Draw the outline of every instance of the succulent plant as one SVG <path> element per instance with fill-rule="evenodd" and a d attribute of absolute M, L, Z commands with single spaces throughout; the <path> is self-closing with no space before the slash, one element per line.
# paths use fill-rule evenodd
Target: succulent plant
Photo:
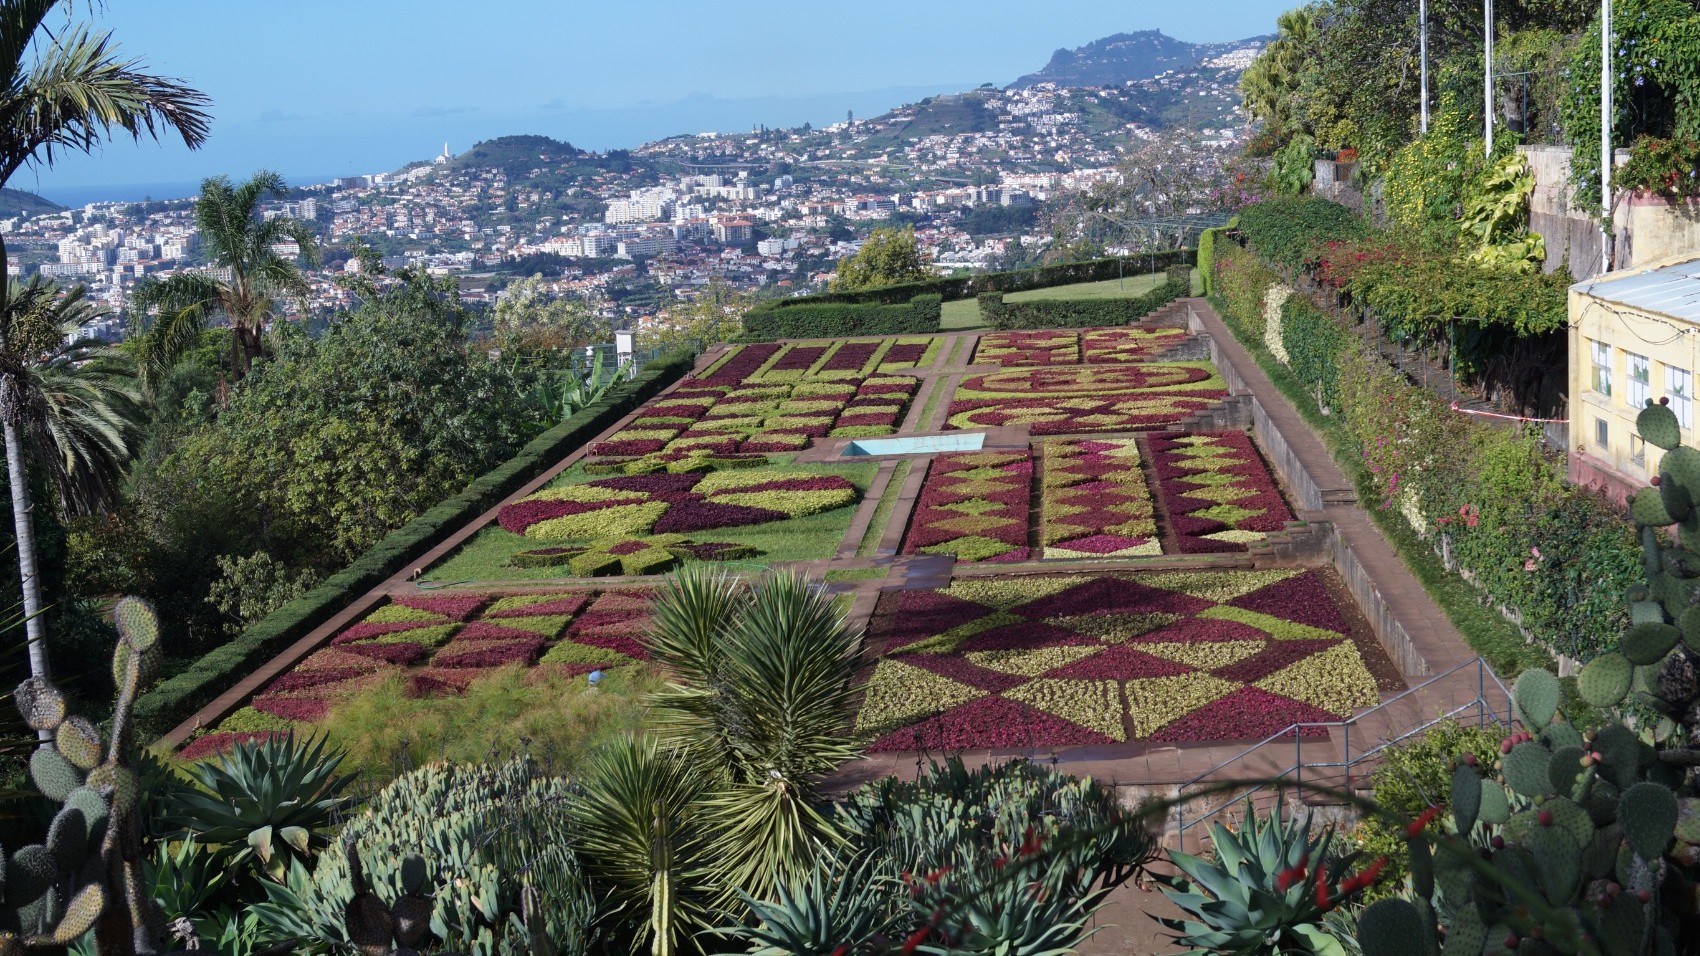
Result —
<path fill-rule="evenodd" d="M 1371 884 L 1381 870 L 1377 863 L 1354 873 L 1361 854 L 1339 848 L 1333 825 L 1314 827 L 1310 816 L 1286 818 L 1282 800 L 1267 817 L 1258 817 L 1248 799 L 1242 828 L 1236 831 L 1214 822 L 1210 835 L 1214 858 L 1209 860 L 1176 850 L 1169 855 L 1180 876 L 1164 878 L 1163 892 L 1185 915 L 1181 918 L 1156 918 L 1174 934 L 1175 942 L 1195 952 L 1234 954 L 1292 953 L 1330 956 L 1340 951 L 1326 917 Z"/>
<path fill-rule="evenodd" d="M 54 684 L 38 677 L 25 680 L 13 693 L 28 726 L 44 736 L 29 762 L 29 777 L 43 796 L 60 805 L 41 843 L 22 846 L 4 855 L 4 892 L 0 899 L 0 955 L 40 950 L 61 951 L 96 927 L 100 951 L 153 954 L 164 940 L 164 921 L 147 891 L 136 812 L 140 791 L 138 775 L 126 762 L 131 713 L 142 684 L 149 679 L 160 658 L 158 621 L 150 605 L 130 596 L 119 600 L 114 611 L 120 637 L 112 664 L 118 691 L 109 735 L 104 735 L 89 719 L 71 714 L 65 697 Z"/>
<path fill-rule="evenodd" d="M 1492 767 L 1474 758 L 1455 765 L 1451 787 L 1454 833 L 1435 837 L 1412 829 L 1412 900 L 1386 899 L 1363 910 L 1358 935 L 1366 956 L 1517 952 L 1631 956 L 1695 951 L 1700 900 L 1700 810 L 1694 768 L 1700 765 L 1700 751 L 1688 746 L 1700 730 L 1700 450 L 1680 446 L 1678 422 L 1667 406 L 1649 402 L 1637 419 L 1644 440 L 1666 450 L 1657 480 L 1633 499 L 1630 514 L 1641 530 L 1647 583 L 1628 593 L 1630 623 L 1616 650 L 1590 661 L 1578 674 L 1578 694 L 1614 718 L 1583 730 L 1563 715 L 1561 682 L 1547 671 L 1527 670 L 1513 687 L 1514 710 L 1524 729 L 1506 737 Z M 1657 528 L 1677 524 L 1676 547 L 1664 547 Z"/>

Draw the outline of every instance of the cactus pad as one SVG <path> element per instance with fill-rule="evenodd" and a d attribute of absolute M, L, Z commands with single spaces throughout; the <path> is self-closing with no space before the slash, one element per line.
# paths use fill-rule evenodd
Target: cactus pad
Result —
<path fill-rule="evenodd" d="M 1638 492 L 1631 502 L 1630 514 L 1633 521 L 1640 525 L 1662 527 L 1675 523 L 1675 519 L 1666 510 L 1664 499 L 1658 488 L 1648 487 Z"/>
<path fill-rule="evenodd" d="M 38 731 L 52 731 L 66 716 L 66 700 L 56 687 L 42 679 L 32 677 L 21 683 L 14 691 L 14 697 L 20 712 L 31 729 Z"/>
<path fill-rule="evenodd" d="M 1555 793 L 1562 795 L 1571 794 L 1583 769 L 1580 763 L 1585 751 L 1579 746 L 1567 746 L 1552 750 L 1549 765 L 1549 779 Z"/>
<path fill-rule="evenodd" d="M 135 773 L 125 766 L 107 763 L 96 768 L 87 775 L 86 786 L 103 794 L 110 788 L 111 792 L 108 801 L 111 813 L 122 816 L 134 808 L 139 794 L 139 783 Z"/>
<path fill-rule="evenodd" d="M 21 905 L 38 900 L 47 893 L 58 874 L 58 867 L 46 846 L 35 844 L 21 848 L 8 859 L 6 865 L 6 902 L 8 906 Z"/>
<path fill-rule="evenodd" d="M 419 896 L 424 895 L 428 876 L 426 862 L 423 857 L 415 853 L 410 853 L 403 859 L 401 871 L 402 888 L 406 894 Z"/>
<path fill-rule="evenodd" d="M 100 884 L 92 883 L 83 887 L 67 905 L 59 925 L 54 930 L 50 938 L 57 945 L 68 946 L 92 929 L 107 904 L 107 894 Z"/>
<path fill-rule="evenodd" d="M 1428 944 L 1432 931 L 1417 908 L 1406 900 L 1391 898 L 1378 901 L 1363 910 L 1359 917 L 1359 934 L 1365 956 L 1428 956 L 1430 949 Z"/>
<path fill-rule="evenodd" d="M 1620 642 L 1620 651 L 1633 665 L 1650 665 L 1659 661 L 1673 648 L 1682 634 L 1677 627 L 1661 622 L 1655 623 L 1644 623 L 1631 626 L 1624 634 Z"/>
<path fill-rule="evenodd" d="M 1503 763 L 1503 777 L 1512 789 L 1527 797 L 1545 796 L 1553 792 L 1550 770 L 1551 756 L 1545 748 L 1534 742 L 1525 742 L 1514 747 L 1505 757 Z M 1525 674 L 1535 672 L 1526 670 Z"/>
<path fill-rule="evenodd" d="M 1509 818 L 1509 800 L 1503 787 L 1495 781 L 1485 781 L 1481 788 L 1478 817 L 1483 823 L 1496 825 L 1505 823 Z"/>
<path fill-rule="evenodd" d="M 55 735 L 55 747 L 71 764 L 84 771 L 91 770 L 101 762 L 103 742 L 99 731 L 91 721 L 79 716 L 72 716 L 60 724 Z"/>
<path fill-rule="evenodd" d="M 49 828 L 45 845 L 58 866 L 60 877 L 68 877 L 83 861 L 89 845 L 89 825 L 81 810 L 66 805 L 56 814 Z"/>
<path fill-rule="evenodd" d="M 1621 789 L 1633 786 L 1639 778 L 1640 742 L 1634 733 L 1621 725 L 1614 724 L 1601 728 L 1596 735 L 1593 744 L 1594 750 L 1600 753 L 1603 759 L 1602 776 L 1608 777 Z"/>
<path fill-rule="evenodd" d="M 1658 859 L 1672 839 L 1680 815 L 1677 800 L 1669 788 L 1654 783 L 1640 782 L 1628 788 L 1620 798 L 1618 818 L 1623 829 L 1626 842 L 1642 860 L 1651 861 Z"/>
<path fill-rule="evenodd" d="M 141 598 L 126 596 L 119 600 L 114 609 L 114 616 L 121 638 L 135 650 L 145 651 L 157 645 L 159 634 L 158 618 L 150 604 Z"/>
<path fill-rule="evenodd" d="M 1578 689 L 1583 699 L 1596 708 L 1604 709 L 1617 706 L 1627 695 L 1630 689 L 1633 674 L 1631 660 L 1622 654 L 1610 653 L 1601 656 L 1588 663 L 1578 675 Z"/>
<path fill-rule="evenodd" d="M 1645 917 L 1643 905 L 1630 893 L 1621 893 L 1606 907 L 1599 924 L 1600 942 L 1604 944 L 1606 953 L 1634 952 L 1642 948 L 1645 937 Z"/>
<path fill-rule="evenodd" d="M 1544 728 L 1554 720 L 1561 698 L 1560 686 L 1556 677 L 1549 672 L 1536 668 L 1523 671 L 1513 687 L 1513 697 L 1519 712 L 1532 731 Z"/>
<path fill-rule="evenodd" d="M 1655 601 L 1643 597 L 1629 603 L 1631 624 L 1654 623 L 1663 623 L 1663 608 Z"/>
<path fill-rule="evenodd" d="M 1581 848 L 1567 830 L 1557 826 L 1536 827 L 1528 836 L 1525 844 L 1535 861 L 1540 877 L 1540 883 L 1549 901 L 1555 905 L 1563 904 L 1574 896 L 1581 883 Z"/>
<path fill-rule="evenodd" d="M 104 798 L 97 792 L 85 786 L 72 792 L 64 802 L 65 809 L 75 809 L 80 811 L 87 825 L 91 839 L 98 837 L 108 818 L 108 805 Z"/>
<path fill-rule="evenodd" d="M 30 758 L 30 774 L 32 780 L 43 795 L 56 802 L 62 802 L 84 782 L 84 775 L 63 756 L 50 746 L 44 746 L 37 749 Z"/>
<path fill-rule="evenodd" d="M 1461 763 L 1454 771 L 1452 779 L 1451 794 L 1452 809 L 1457 832 L 1461 834 L 1467 834 L 1473 826 L 1480 811 L 1483 787 L 1482 779 L 1474 768 Z"/>
<path fill-rule="evenodd" d="M 1681 438 L 1679 421 L 1673 410 L 1667 405 L 1649 402 L 1641 409 L 1636 418 L 1636 428 L 1638 433 L 1646 442 L 1666 451 L 1676 448 L 1680 443 Z"/>

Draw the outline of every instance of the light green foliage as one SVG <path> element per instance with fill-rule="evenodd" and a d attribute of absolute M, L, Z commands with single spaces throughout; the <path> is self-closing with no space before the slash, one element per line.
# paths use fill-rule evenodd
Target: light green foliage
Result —
<path fill-rule="evenodd" d="M 293 733 L 236 743 L 227 754 L 189 765 L 186 771 L 195 787 L 175 786 L 164 795 L 164 819 L 185 835 L 210 848 L 221 863 L 233 869 L 255 866 L 272 879 L 281 879 L 290 863 L 309 860 L 326 845 L 334 820 L 348 805 L 341 793 L 353 779 L 337 773 L 343 755 L 327 748 L 324 741 L 296 742 Z"/>
<path fill-rule="evenodd" d="M 1539 272 L 1545 258 L 1544 238 L 1528 230 L 1529 204 L 1535 185 L 1534 177 L 1524 158 L 1514 151 L 1505 151 L 1470 182 L 1463 207 L 1460 238 L 1468 250 L 1468 261 L 1482 268 L 1499 269 L 1522 274 Z"/>
<path fill-rule="evenodd" d="M 311 590 L 318 580 L 318 575 L 311 570 L 292 570 L 264 551 L 257 551 L 245 557 L 221 555 L 216 559 L 221 575 L 213 584 L 207 600 L 227 617 L 227 633 L 239 634 L 254 622 Z"/>
<path fill-rule="evenodd" d="M 1210 832 L 1212 860 L 1173 850 L 1168 855 L 1181 875 L 1164 880 L 1163 894 L 1184 913 L 1181 918 L 1158 918 L 1160 923 L 1175 934 L 1175 943 L 1195 951 L 1252 956 L 1273 951 L 1335 956 L 1340 950 L 1322 921 L 1330 906 L 1317 901 L 1319 881 L 1332 901 L 1350 899 L 1357 891 L 1345 885 L 1361 854 L 1338 847 L 1333 826 L 1313 827 L 1310 817 L 1286 819 L 1282 802 L 1265 818 L 1258 818 L 1248 801 L 1242 827 L 1235 832 L 1216 822 Z"/>
<path fill-rule="evenodd" d="M 1267 180 L 1268 185 L 1278 194 L 1288 196 L 1298 196 L 1311 184 L 1315 175 L 1316 142 L 1308 135 L 1300 134 L 1293 137 L 1274 157 L 1274 162 Z"/>
<path fill-rule="evenodd" d="M 612 342 L 612 328 L 610 322 L 593 311 L 586 301 L 564 296 L 552 298 L 542 287 L 541 275 L 535 275 L 510 284 L 498 298 L 493 316 L 493 343 L 506 358 L 534 357 L 548 363 L 555 354 L 583 345 Z"/>
<path fill-rule="evenodd" d="M 271 932 L 307 947 L 347 946 L 385 923 L 379 911 L 393 916 L 406 910 L 408 897 L 425 900 L 430 931 L 441 950 L 483 956 L 537 953 L 582 954 L 590 942 L 593 902 L 580 873 L 568 820 L 570 800 L 568 784 L 521 757 L 496 765 L 432 765 L 405 775 L 380 792 L 339 834 L 340 852 L 323 852 L 312 868 L 293 863 L 282 883 L 267 883 L 268 902 L 254 908 Z"/>
<path fill-rule="evenodd" d="M 934 276 L 929 266 L 930 257 L 922 252 L 912 226 L 901 229 L 876 229 L 866 239 L 856 254 L 840 261 L 832 285 L 833 291 L 849 291 L 903 283 L 924 281 Z"/>

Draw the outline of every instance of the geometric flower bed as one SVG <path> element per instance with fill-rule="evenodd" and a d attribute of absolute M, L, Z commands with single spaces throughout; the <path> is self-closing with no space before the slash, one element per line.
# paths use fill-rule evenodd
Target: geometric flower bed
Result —
<path fill-rule="evenodd" d="M 1174 363 L 1060 367 L 998 371 L 964 378 L 950 403 L 948 427 L 958 429 L 1027 424 L 1035 436 L 1158 429 L 1205 408 L 1226 395 L 1225 383 L 1209 362 L 1178 362 Z"/>
<path fill-rule="evenodd" d="M 1046 559 L 1084 559 L 1159 555 L 1161 551 L 1151 499 L 1140 464 L 1139 444 L 1133 439 L 1106 440 L 1053 440 L 1037 444 L 1042 460 L 1041 541 Z"/>
<path fill-rule="evenodd" d="M 1185 340 L 1187 333 L 1182 329 L 1129 326 L 1076 330 L 1022 330 L 985 333 L 980 337 L 972 364 L 1017 367 L 1148 362 Z"/>
<path fill-rule="evenodd" d="M 1163 433 L 1148 436 L 1151 463 L 1167 518 L 1180 553 L 1201 553 L 1245 550 L 1247 543 L 1263 539 L 1268 532 L 1280 530 L 1294 516 L 1277 488 L 1267 466 L 1246 432 Z"/>
<path fill-rule="evenodd" d="M 1172 743 L 1263 739 L 1297 723 L 1334 721 L 1379 701 L 1378 685 L 1349 635 L 1352 627 L 1318 570 L 1273 569 L 1243 571 L 1081 574 L 1035 577 L 973 577 L 956 580 L 948 589 L 894 592 L 883 597 L 872 634 L 879 657 L 866 672 L 866 694 L 855 726 L 873 752 L 1074 746 L 1136 741 Z"/>
<path fill-rule="evenodd" d="M 911 376 L 887 376 L 835 381 L 805 381 L 749 384 L 716 381 L 714 376 L 686 379 L 676 390 L 651 400 L 627 426 L 590 450 L 593 458 L 629 460 L 658 455 L 677 460 L 688 456 L 794 452 L 804 450 L 817 438 L 881 436 L 895 432 L 919 381 Z"/>
<path fill-rule="evenodd" d="M 934 336 L 773 343 L 732 347 L 726 356 L 705 371 L 704 378 L 719 383 L 782 383 L 806 380 L 817 381 L 862 379 L 878 373 L 929 366 L 937 360 L 944 339 Z"/>
<path fill-rule="evenodd" d="M 849 480 L 835 475 L 764 470 L 737 470 L 728 472 L 630 475 L 544 489 L 500 509 L 497 522 L 507 531 L 543 541 L 593 540 L 653 533 L 663 535 L 760 524 L 815 514 L 855 503 L 859 493 Z"/>
<path fill-rule="evenodd" d="M 941 455 L 933 460 L 911 517 L 903 553 L 951 554 L 961 561 L 1020 561 L 1029 558 L 1028 533 L 1033 463 L 1026 450 L 1014 452 L 988 452 Z"/>
<path fill-rule="evenodd" d="M 398 597 L 348 628 L 265 687 L 245 707 L 229 716 L 210 734 L 193 740 L 179 755 L 191 760 L 225 748 L 234 739 L 321 720 L 334 703 L 399 673 L 404 676 L 414 697 L 457 693 L 493 668 L 511 665 L 555 670 L 570 676 L 628 665 L 648 658 L 638 638 L 647 627 L 649 590 L 580 591 L 498 597 L 487 595 L 411 595 Z"/>

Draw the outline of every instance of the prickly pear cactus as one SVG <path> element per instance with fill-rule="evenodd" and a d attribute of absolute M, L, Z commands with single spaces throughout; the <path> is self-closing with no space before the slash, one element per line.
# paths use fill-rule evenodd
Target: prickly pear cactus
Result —
<path fill-rule="evenodd" d="M 99 924 L 102 952 L 153 953 L 164 926 L 141 882 L 139 834 L 133 818 L 140 790 L 136 772 L 124 763 L 130 713 L 142 684 L 148 680 L 159 658 L 157 617 L 145 601 L 126 597 L 117 604 L 116 615 L 120 639 L 113 663 L 120 691 L 109 738 L 86 718 L 69 714 L 66 699 L 54 685 L 36 677 L 22 682 L 13 695 L 29 727 L 47 736 L 28 762 L 31 781 L 44 796 L 60 805 L 42 843 L 23 846 L 4 855 L 3 893 L 0 897 L 0 956 L 36 951 L 62 950 Z"/>
<path fill-rule="evenodd" d="M 427 868 L 423 858 L 411 853 L 401 861 L 402 893 L 387 907 L 367 883 L 357 851 L 351 842 L 346 847 L 346 855 L 355 896 L 345 908 L 344 917 L 348 941 L 365 956 L 385 956 L 392 953 L 416 953 L 432 936 L 430 925 L 434 904 L 428 892 Z"/>
<path fill-rule="evenodd" d="M 1455 767 L 1451 790 L 1454 832 L 1446 835 L 1411 834 L 1413 900 L 1383 900 L 1362 912 L 1358 934 L 1366 956 L 1421 954 L 1576 953 L 1603 956 L 1700 952 L 1700 807 L 1694 770 L 1700 763 L 1700 666 L 1700 451 L 1680 445 L 1677 419 L 1667 406 L 1649 403 L 1636 422 L 1643 439 L 1666 451 L 1657 479 L 1632 500 L 1631 516 L 1641 530 L 1647 583 L 1628 593 L 1631 622 L 1615 650 L 1587 663 L 1578 676 L 1578 694 L 1616 719 L 1582 732 L 1561 714 L 1561 684 L 1546 671 L 1526 671 L 1514 686 L 1513 702 L 1524 729 L 1506 738 L 1494 766 L 1481 766 L 1472 755 Z M 1676 524 L 1676 547 L 1666 547 L 1657 529 Z M 1435 914 L 1451 912 L 1442 936 Z"/>

